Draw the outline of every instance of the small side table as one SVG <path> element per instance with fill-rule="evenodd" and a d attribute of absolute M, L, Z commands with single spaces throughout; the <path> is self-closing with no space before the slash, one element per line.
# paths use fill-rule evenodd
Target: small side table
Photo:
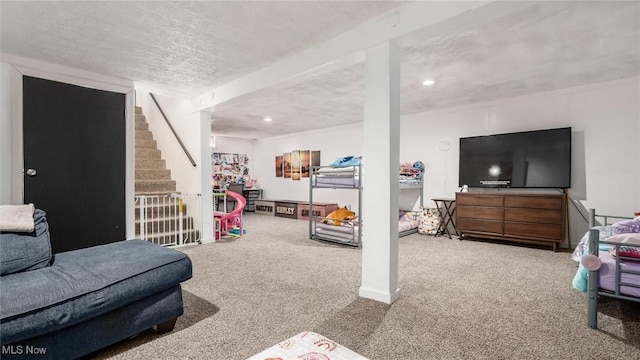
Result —
<path fill-rule="evenodd" d="M 455 216 L 455 198 L 433 198 L 432 200 L 434 201 L 439 212 L 441 216 L 441 221 L 435 236 L 446 234 L 451 240 L 451 234 L 449 231 L 449 224 L 451 224 L 456 235 L 457 233 L 454 220 Z"/>

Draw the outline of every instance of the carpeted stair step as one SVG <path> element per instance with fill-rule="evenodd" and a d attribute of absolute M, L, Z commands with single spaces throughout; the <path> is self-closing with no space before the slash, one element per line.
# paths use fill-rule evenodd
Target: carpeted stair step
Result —
<path fill-rule="evenodd" d="M 135 137 L 136 141 L 139 139 L 154 139 L 153 136 L 152 132 L 148 130 L 136 130 L 135 133 Z"/>
<path fill-rule="evenodd" d="M 137 106 L 133 107 L 135 108 L 135 114 L 142 114 L 142 108 Z"/>
<path fill-rule="evenodd" d="M 178 215 L 173 217 L 168 217 L 157 219 L 150 219 L 146 221 L 145 232 L 147 234 L 156 234 L 158 233 L 178 231 L 179 229 L 180 221 Z M 182 223 L 183 227 L 183 231 L 188 231 L 194 229 L 194 219 L 190 216 L 183 216 Z M 140 221 L 136 219 L 135 226 L 135 230 L 136 234 L 140 234 Z"/>
<path fill-rule="evenodd" d="M 137 169 L 135 172 L 135 180 L 171 180 L 171 171 L 167 169 Z"/>
<path fill-rule="evenodd" d="M 135 180 L 135 193 L 154 192 L 163 192 L 170 193 L 176 191 L 176 182 L 172 180 Z"/>
<path fill-rule="evenodd" d="M 135 124 L 135 130 L 148 130 L 148 124 L 145 120 L 145 122 L 141 122 L 137 121 L 133 124 Z"/>
<path fill-rule="evenodd" d="M 179 203 L 179 199 L 177 196 L 181 194 L 177 192 L 169 193 L 162 195 L 157 195 L 147 196 L 139 201 L 136 202 L 136 207 L 138 207 L 142 201 L 149 207 L 154 206 L 152 207 L 173 206 L 177 207 Z"/>
<path fill-rule="evenodd" d="M 140 113 L 141 114 L 136 114 L 135 117 L 135 121 L 138 122 L 145 122 L 146 124 L 146 119 L 145 115 Z"/>
<path fill-rule="evenodd" d="M 135 143 L 135 148 L 138 149 L 138 148 L 143 149 L 157 149 L 157 141 L 152 138 L 145 137 L 145 138 L 140 137 L 142 138 L 136 138 Z"/>
<path fill-rule="evenodd" d="M 177 193 L 174 191 L 137 191 L 136 193 L 135 191 L 135 196 L 155 196 L 162 197 L 169 196 L 174 193 Z"/>
<path fill-rule="evenodd" d="M 146 217 L 152 219 L 167 217 L 175 217 L 179 215 L 178 205 L 174 204 L 165 204 L 151 205 L 148 203 L 152 200 L 147 199 L 146 213 Z M 135 211 L 135 218 L 137 222 L 140 218 L 140 208 L 139 204 L 136 204 Z M 183 216 L 188 213 L 188 208 L 187 204 L 183 204 Z"/>
<path fill-rule="evenodd" d="M 156 244 L 163 245 L 174 245 L 179 243 L 179 232 L 165 232 L 167 233 L 145 234 L 145 240 Z M 187 231 L 183 231 L 184 238 L 183 240 L 183 244 L 192 244 L 197 242 L 200 237 L 200 232 L 196 230 L 191 230 Z"/>
<path fill-rule="evenodd" d="M 142 169 L 166 169 L 166 161 L 163 159 L 154 159 L 136 158 L 135 161 L 135 167 L 136 171 Z"/>
<path fill-rule="evenodd" d="M 136 148 L 135 151 L 135 157 L 138 158 L 143 159 L 141 158 L 148 159 L 161 159 L 161 154 L 160 150 L 156 149 L 152 149 Z"/>

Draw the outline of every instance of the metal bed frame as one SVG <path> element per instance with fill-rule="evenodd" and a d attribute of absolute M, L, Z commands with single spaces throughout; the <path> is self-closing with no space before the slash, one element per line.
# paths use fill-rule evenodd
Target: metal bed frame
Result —
<path fill-rule="evenodd" d="M 362 210 L 362 198 L 361 171 L 362 165 L 353 166 L 352 175 L 353 180 L 351 184 L 318 184 L 315 177 L 319 169 L 328 166 L 313 166 L 310 170 L 311 174 L 310 178 L 309 197 L 309 238 L 314 239 L 328 241 L 356 247 L 360 247 L 362 238 L 362 229 L 360 221 Z M 322 219 L 314 215 L 312 210 L 313 202 L 313 193 L 315 189 L 343 189 L 356 190 L 358 193 L 358 209 L 356 214 L 359 225 L 357 230 L 350 233 L 345 233 L 341 234 L 337 233 L 327 236 L 323 236 L 322 232 L 318 233 L 317 225 Z M 353 227 L 354 221 L 342 221 Z"/>
<path fill-rule="evenodd" d="M 315 175 L 310 175 L 309 200 L 309 238 L 314 239 L 328 241 L 356 247 L 360 247 L 362 242 L 362 224 L 360 220 L 362 212 L 362 165 L 353 166 L 352 182 L 348 184 L 322 184 L 316 181 Z M 358 218 L 356 220 L 359 225 L 357 229 L 350 233 L 344 232 L 326 232 L 318 231 L 318 222 L 323 220 L 313 214 L 312 208 L 314 189 L 346 189 L 358 191 L 358 209 L 356 214 Z M 419 191 L 420 208 L 423 206 L 424 192 L 424 178 L 422 177 L 418 185 L 399 185 L 400 191 L 405 190 L 415 189 Z M 417 228 L 409 230 L 399 232 L 398 236 L 401 237 L 419 232 Z M 313 166 L 310 170 L 311 174 L 317 174 L 318 170 L 326 166 Z M 346 224 L 353 226 L 355 221 L 342 221 Z M 420 212 L 412 211 L 413 215 L 417 217 Z"/>
<path fill-rule="evenodd" d="M 592 329 L 597 329 L 598 297 L 603 296 L 636 302 L 640 302 L 640 298 L 622 294 L 620 291 L 621 286 L 640 288 L 640 284 L 626 283 L 621 282 L 621 273 L 627 273 L 640 275 L 637 271 L 622 270 L 620 261 L 628 258 L 616 255 L 616 269 L 615 292 L 604 290 L 599 288 L 599 270 L 591 271 L 588 272 L 588 299 L 587 303 L 588 317 L 588 327 Z M 615 246 L 617 254 L 621 245 L 628 246 L 640 247 L 640 245 L 624 243 L 624 244 L 599 239 L 599 231 L 593 228 L 596 224 L 596 218 L 603 218 L 602 226 L 614 224 L 610 219 L 622 220 L 625 219 L 632 219 L 631 217 L 596 214 L 595 209 L 589 209 L 589 254 L 599 256 L 599 243 L 609 244 Z"/>

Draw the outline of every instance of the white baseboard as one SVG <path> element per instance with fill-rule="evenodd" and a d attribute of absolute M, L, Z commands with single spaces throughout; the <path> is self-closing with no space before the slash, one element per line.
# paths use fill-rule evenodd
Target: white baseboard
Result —
<path fill-rule="evenodd" d="M 380 291 L 368 288 L 360 287 L 359 292 L 359 296 L 370 299 L 389 304 L 391 304 L 397 300 L 400 296 L 401 292 L 399 288 L 392 293 Z"/>

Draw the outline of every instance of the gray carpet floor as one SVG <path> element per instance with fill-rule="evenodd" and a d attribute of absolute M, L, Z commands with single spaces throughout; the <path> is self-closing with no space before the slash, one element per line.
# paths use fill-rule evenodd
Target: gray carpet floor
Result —
<path fill-rule="evenodd" d="M 181 248 L 193 261 L 194 277 L 182 285 L 186 312 L 178 321 L 173 332 L 162 335 L 149 331 L 92 355 L 96 358 L 133 359 L 244 359 L 302 331 L 317 332 L 371 359 L 640 359 L 640 304 L 610 300 L 602 304 L 599 316 L 599 330 L 587 329 L 585 295 L 574 290 L 570 284 L 577 268 L 568 253 L 511 244 L 452 239 L 415 234 L 399 239 L 399 281 L 401 296 L 394 304 L 389 305 L 358 297 L 361 273 L 361 253 L 359 249 L 308 239 L 308 222 L 249 214 L 245 218 L 247 233 L 244 237 L 211 244 Z"/>

